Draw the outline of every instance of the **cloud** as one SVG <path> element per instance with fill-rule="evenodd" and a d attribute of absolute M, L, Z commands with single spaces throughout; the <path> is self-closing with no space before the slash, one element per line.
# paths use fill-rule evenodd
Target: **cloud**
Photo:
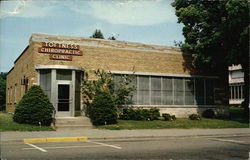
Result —
<path fill-rule="evenodd" d="M 40 17 L 45 17 L 49 15 L 49 13 L 51 13 L 55 7 L 54 6 L 50 6 L 49 3 L 45 3 L 33 2 L 30 0 L 23 0 L 19 1 L 3 1 L 0 8 L 0 18 L 11 17 L 31 18 Z"/>
<path fill-rule="evenodd" d="M 174 13 L 174 9 L 171 7 L 169 2 L 158 0 L 152 1 L 154 0 L 141 0 L 137 1 L 133 0 L 128 0 L 126 1 L 90 1 L 89 3 L 90 7 L 87 11 L 77 8 L 73 9 L 76 11 L 83 14 L 88 14 L 94 16 L 95 18 L 103 20 L 112 24 L 117 24 L 136 25 L 140 26 L 147 25 L 153 25 L 162 23 L 167 22 L 177 22 L 177 19 Z"/>

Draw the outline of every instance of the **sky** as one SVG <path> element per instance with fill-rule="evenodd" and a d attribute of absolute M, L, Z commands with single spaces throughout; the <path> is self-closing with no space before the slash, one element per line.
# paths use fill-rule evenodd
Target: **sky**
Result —
<path fill-rule="evenodd" d="M 47 0 L 42 1 L 36 0 L 22 0 L 18 1 L 0 1 L 0 72 L 8 72 L 13 66 L 16 59 L 28 45 L 30 36 L 34 33 L 43 33 L 82 37 L 90 37 L 96 29 L 100 29 L 106 39 L 107 38 L 113 36 L 118 40 L 125 41 L 169 46 L 173 46 L 175 41 L 184 41 L 182 30 L 183 25 L 178 23 L 174 8 L 171 5 L 172 0 L 55 0 L 51 1 Z"/>

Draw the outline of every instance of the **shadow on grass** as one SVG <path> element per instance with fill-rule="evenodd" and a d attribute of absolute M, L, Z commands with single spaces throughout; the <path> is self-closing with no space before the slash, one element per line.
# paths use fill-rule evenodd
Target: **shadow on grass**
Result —
<path fill-rule="evenodd" d="M 235 107 L 231 107 L 229 110 L 229 117 L 219 117 L 215 118 L 218 119 L 228 121 L 235 121 L 241 123 L 245 123 L 249 124 L 249 119 L 245 118 L 244 117 L 244 110 L 243 108 Z"/>

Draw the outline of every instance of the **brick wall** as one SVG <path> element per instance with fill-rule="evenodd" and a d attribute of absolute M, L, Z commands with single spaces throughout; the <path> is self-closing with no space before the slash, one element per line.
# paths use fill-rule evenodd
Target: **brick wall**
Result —
<path fill-rule="evenodd" d="M 180 49 L 175 47 L 169 47 L 136 43 L 117 41 L 83 38 L 72 37 L 41 34 L 33 34 L 31 38 L 29 47 L 16 62 L 12 71 L 10 71 L 7 77 L 7 88 L 14 87 L 16 83 L 16 102 L 18 102 L 24 94 L 24 86 L 19 85 L 23 76 L 29 78 L 29 87 L 37 83 L 37 73 L 35 69 L 35 65 L 59 65 L 80 66 L 86 71 L 101 69 L 113 71 L 122 71 L 141 72 L 165 74 L 169 74 L 196 75 L 201 74 L 192 65 L 192 57 L 188 55 L 182 54 Z M 51 60 L 49 58 L 49 54 L 38 53 L 38 49 L 43 41 L 68 44 L 79 44 L 80 48 L 83 52 L 83 56 L 73 56 L 73 61 Z M 9 98 L 11 103 L 8 103 L 6 108 L 8 112 L 13 112 L 15 104 L 14 101 L 14 96 L 13 91 L 11 95 L 12 96 L 8 96 L 8 89 L 7 92 L 7 103 Z M 94 77 L 91 74 L 89 78 Z"/>

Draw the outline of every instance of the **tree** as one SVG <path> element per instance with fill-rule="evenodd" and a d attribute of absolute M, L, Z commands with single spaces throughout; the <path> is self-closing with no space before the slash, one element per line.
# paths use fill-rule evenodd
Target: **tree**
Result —
<path fill-rule="evenodd" d="M 107 39 L 110 40 L 115 40 L 117 39 L 113 36 L 111 36 Z"/>
<path fill-rule="evenodd" d="M 132 93 L 135 89 L 135 87 L 130 85 L 134 77 L 132 75 L 130 76 L 121 76 L 121 77 L 118 83 L 115 83 L 114 78 L 112 74 L 99 69 L 97 70 L 92 71 L 96 78 L 96 80 L 90 80 L 88 79 L 88 75 L 85 71 L 85 75 L 84 78 L 82 82 L 82 86 L 83 102 L 86 107 L 85 108 L 85 115 L 89 115 L 90 112 L 89 107 L 93 101 L 93 100 L 97 93 L 107 93 L 112 96 L 113 100 L 114 100 L 115 106 L 118 106 L 126 104 L 131 104 L 132 100 Z"/>
<path fill-rule="evenodd" d="M 245 111 L 245 115 L 249 117 L 249 110 L 248 106 L 249 102 L 249 49 L 249 10 L 248 1 L 238 0 L 219 1 L 197 0 L 193 0 L 189 1 L 185 0 L 176 0 L 171 4 L 176 10 L 176 14 L 178 18 L 178 22 L 184 24 L 183 30 L 183 34 L 185 38 L 185 42 L 180 46 L 186 53 L 190 53 L 194 58 L 194 64 L 198 67 L 204 70 L 210 70 L 218 72 L 222 76 L 224 76 L 225 81 L 228 85 L 228 66 L 234 64 L 241 64 L 244 72 L 244 77 L 245 85 L 244 89 L 245 99 L 244 105 Z"/>
<path fill-rule="evenodd" d="M 5 73 L 1 72 L 0 75 L 0 111 L 3 110 L 5 110 L 6 96 L 6 79 L 7 73 Z"/>
<path fill-rule="evenodd" d="M 52 116 L 54 108 L 52 104 L 50 102 L 48 97 L 39 86 L 32 86 L 28 91 L 22 98 L 16 107 L 15 112 L 13 118 L 14 121 L 18 123 L 25 124 L 40 125 L 49 126 L 52 122 L 53 121 Z"/>
<path fill-rule="evenodd" d="M 104 39 L 104 37 L 101 31 L 101 30 L 96 29 L 95 31 L 90 38 L 93 38 Z"/>

